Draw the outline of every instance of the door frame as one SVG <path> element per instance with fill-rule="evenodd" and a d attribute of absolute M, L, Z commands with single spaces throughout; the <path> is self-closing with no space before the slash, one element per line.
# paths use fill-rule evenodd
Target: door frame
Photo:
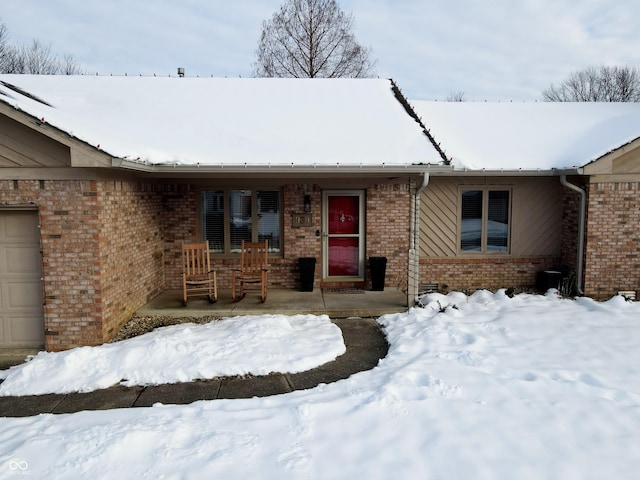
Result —
<path fill-rule="evenodd" d="M 336 281 L 363 282 L 365 275 L 365 234 L 366 230 L 365 205 L 365 189 L 335 189 L 333 190 L 323 190 L 322 195 L 322 281 Z M 359 245 L 358 276 L 328 276 L 329 259 L 328 250 L 328 241 L 329 237 L 328 228 L 328 198 L 332 196 L 351 196 L 358 197 L 359 201 L 359 231 L 358 233 Z"/>

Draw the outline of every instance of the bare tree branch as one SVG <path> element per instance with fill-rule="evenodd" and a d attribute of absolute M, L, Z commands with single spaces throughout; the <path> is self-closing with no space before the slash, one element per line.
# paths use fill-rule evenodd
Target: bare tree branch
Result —
<path fill-rule="evenodd" d="M 446 101 L 449 102 L 464 102 L 465 100 L 465 92 L 463 91 L 454 91 L 456 92 L 452 92 L 447 96 Z"/>
<path fill-rule="evenodd" d="M 632 66 L 607 66 L 595 67 L 591 66 L 583 70 L 571 73 L 565 80 L 558 85 L 551 85 L 542 92 L 543 100 L 557 102 L 640 102 L 640 68 Z"/>
<path fill-rule="evenodd" d="M 64 55 L 62 59 L 52 53 L 51 45 L 46 45 L 35 39 L 30 43 L 17 46 L 10 44 L 8 40 L 8 32 L 5 24 L 0 22 L 0 73 L 25 74 L 64 74 L 69 75 L 81 73 L 81 69 L 71 55 Z"/>
<path fill-rule="evenodd" d="M 45 45 L 34 39 L 31 44 L 22 46 L 20 50 L 20 57 L 24 59 L 24 73 L 31 74 L 41 74 L 48 75 L 58 73 L 58 63 L 56 58 L 51 52 L 51 45 Z"/>
<path fill-rule="evenodd" d="M 340 9 L 335 0 L 287 0 L 269 21 L 263 22 L 263 29 L 256 54 L 256 62 L 254 66 L 254 75 L 260 77 L 328 78 L 349 77 L 356 78 L 374 76 L 375 63 L 369 59 L 370 49 L 366 49 L 359 45 L 352 33 L 353 19 L 351 15 L 347 15 Z"/>

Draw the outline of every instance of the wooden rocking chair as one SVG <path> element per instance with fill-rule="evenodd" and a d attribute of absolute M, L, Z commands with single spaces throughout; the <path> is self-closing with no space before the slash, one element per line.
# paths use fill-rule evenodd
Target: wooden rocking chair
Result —
<path fill-rule="evenodd" d="M 240 269 L 233 270 L 232 275 L 232 298 L 234 302 L 241 300 L 246 294 L 245 290 L 252 289 L 259 289 L 261 293 L 261 301 L 265 303 L 267 295 L 268 250 L 268 241 L 260 242 L 245 242 L 243 239 L 241 249 L 241 264 Z M 236 298 L 236 286 L 239 285 L 239 296 Z"/>
<path fill-rule="evenodd" d="M 217 279 L 216 272 L 211 269 L 209 249 L 208 241 L 203 243 L 188 244 L 182 243 L 183 273 L 182 272 L 183 281 L 183 305 L 187 306 L 188 297 L 205 296 L 212 303 L 217 302 Z"/>

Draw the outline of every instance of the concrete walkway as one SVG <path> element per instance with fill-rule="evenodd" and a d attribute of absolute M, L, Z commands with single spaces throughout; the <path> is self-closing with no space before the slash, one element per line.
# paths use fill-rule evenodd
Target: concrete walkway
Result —
<path fill-rule="evenodd" d="M 0 397 L 0 417 L 22 417 L 48 413 L 59 414 L 76 412 L 86 410 L 101 410 L 118 408 L 145 407 L 158 403 L 169 404 L 186 404 L 201 400 L 230 399 L 260 397 L 287 393 L 297 390 L 302 390 L 344 379 L 355 373 L 371 369 L 377 365 L 380 359 L 385 357 L 388 351 L 388 344 L 384 335 L 375 319 L 370 317 L 333 320 L 341 328 L 347 351 L 335 360 L 306 372 L 252 377 L 227 377 L 183 383 L 130 387 L 117 386 L 86 393 L 54 394 L 13 397 Z"/>

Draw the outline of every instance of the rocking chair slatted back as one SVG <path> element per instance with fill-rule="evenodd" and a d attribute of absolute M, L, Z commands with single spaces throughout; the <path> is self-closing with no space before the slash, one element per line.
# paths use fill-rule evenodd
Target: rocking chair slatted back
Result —
<path fill-rule="evenodd" d="M 240 269 L 234 270 L 232 277 L 232 296 L 235 301 L 242 299 L 245 294 L 245 290 L 253 288 L 261 290 L 261 300 L 265 302 L 267 294 L 268 251 L 268 241 L 258 242 L 247 242 L 243 240 L 241 248 L 241 260 Z M 239 297 L 236 297 L 236 285 L 239 284 Z"/>
<path fill-rule="evenodd" d="M 217 301 L 217 283 L 216 272 L 211 269 L 211 266 L 208 241 L 203 243 L 193 243 L 187 244 L 183 243 L 182 247 L 183 269 L 183 302 L 186 307 L 188 297 L 193 296 L 206 296 L 212 303 Z"/>
<path fill-rule="evenodd" d="M 267 256 L 268 250 L 268 243 L 267 241 L 256 243 L 242 241 L 241 266 L 241 270 L 244 275 L 260 274 L 263 270 L 268 268 L 268 260 Z"/>
<path fill-rule="evenodd" d="M 211 271 L 210 264 L 210 259 L 208 245 L 208 240 L 207 242 L 194 244 L 183 244 L 183 271 L 187 277 L 193 276 L 204 275 Z"/>

